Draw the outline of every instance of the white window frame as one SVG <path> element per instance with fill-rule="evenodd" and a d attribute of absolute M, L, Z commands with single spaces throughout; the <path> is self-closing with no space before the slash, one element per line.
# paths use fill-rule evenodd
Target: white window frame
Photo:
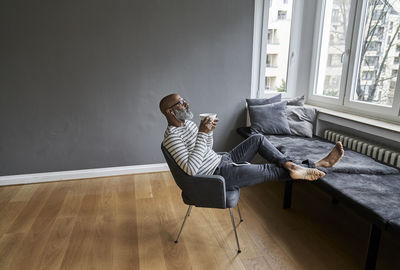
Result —
<path fill-rule="evenodd" d="M 316 86 L 317 77 L 317 73 L 319 62 L 320 47 L 323 24 L 322 18 L 325 7 L 326 0 L 318 1 L 315 26 L 313 45 L 314 50 L 312 58 L 312 65 L 310 75 L 310 85 L 307 97 L 307 102 L 311 104 L 330 109 L 347 112 L 378 119 L 400 123 L 400 71 L 398 73 L 393 103 L 392 107 L 371 104 L 366 102 L 352 101 L 351 98 L 355 89 L 357 74 L 357 68 L 359 64 L 359 50 L 361 45 L 358 41 L 362 37 L 364 24 L 361 20 L 365 14 L 366 8 L 368 0 L 352 0 L 351 4 L 345 48 L 345 53 L 343 56 L 343 64 L 341 84 L 338 98 L 315 95 L 314 90 Z"/>
<path fill-rule="evenodd" d="M 278 92 L 270 92 L 265 95 L 264 96 L 265 84 L 266 57 L 268 26 L 268 17 L 271 0 L 255 0 L 254 11 L 253 51 L 252 56 L 251 90 L 250 95 L 253 98 L 261 98 L 265 96 L 275 95 Z M 291 21 L 291 34 L 289 48 L 288 64 L 287 69 L 286 92 L 280 92 L 283 98 L 289 98 L 294 96 L 296 92 L 297 76 L 299 65 L 298 60 L 300 52 L 301 32 L 303 9 L 303 1 L 299 0 L 294 0 Z"/>

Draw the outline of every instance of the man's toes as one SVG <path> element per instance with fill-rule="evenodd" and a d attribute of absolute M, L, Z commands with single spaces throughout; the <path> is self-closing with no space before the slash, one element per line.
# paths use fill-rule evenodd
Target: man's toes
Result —
<path fill-rule="evenodd" d="M 343 146 L 341 142 L 339 141 L 338 141 L 335 146 L 338 151 L 339 149 L 339 151 L 343 149 Z"/>

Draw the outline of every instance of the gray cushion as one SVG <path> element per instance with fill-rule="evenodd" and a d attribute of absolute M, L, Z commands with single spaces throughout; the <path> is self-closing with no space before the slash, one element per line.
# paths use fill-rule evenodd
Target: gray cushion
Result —
<path fill-rule="evenodd" d="M 246 99 L 248 106 L 263 105 L 270 104 L 278 102 L 282 101 L 281 100 L 281 93 L 270 98 L 254 99 Z"/>
<path fill-rule="evenodd" d="M 395 218 L 400 216 L 400 174 L 388 175 L 354 174 L 340 173 L 330 173 L 317 182 L 314 182 L 329 191 L 335 191 L 335 197 L 340 200 L 346 200 L 346 204 L 356 209 L 358 213 L 362 213 L 368 217 L 384 223 Z"/>
<path fill-rule="evenodd" d="M 305 99 L 304 95 L 300 96 L 299 96 L 295 98 L 288 100 L 288 101 L 287 105 L 290 106 L 304 106 L 304 103 Z"/>
<path fill-rule="evenodd" d="M 287 106 L 286 113 L 290 129 L 292 135 L 294 135 L 311 138 L 313 135 L 313 129 L 317 114 L 317 110 L 313 108 L 308 108 L 300 106 Z"/>
<path fill-rule="evenodd" d="M 251 123 L 251 129 L 253 132 L 257 132 L 265 134 L 291 134 L 290 131 L 288 121 L 286 115 L 286 107 L 287 101 L 280 102 L 271 104 L 254 106 L 249 106 L 249 110 Z"/>

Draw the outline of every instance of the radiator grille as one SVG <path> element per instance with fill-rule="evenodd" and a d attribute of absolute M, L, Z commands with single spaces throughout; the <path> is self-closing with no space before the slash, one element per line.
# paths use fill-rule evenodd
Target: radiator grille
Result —
<path fill-rule="evenodd" d="M 344 147 L 352 150 L 369 156 L 381 162 L 400 168 L 400 153 L 387 148 L 387 147 L 352 136 L 329 130 L 324 130 L 324 138 L 332 142 L 341 141 Z"/>

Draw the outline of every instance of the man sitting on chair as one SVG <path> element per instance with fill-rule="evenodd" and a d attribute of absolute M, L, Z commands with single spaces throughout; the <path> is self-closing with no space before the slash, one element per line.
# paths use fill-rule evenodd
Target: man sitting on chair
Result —
<path fill-rule="evenodd" d="M 259 134 L 251 136 L 237 146 L 227 154 L 220 155 L 213 151 L 213 130 L 215 129 L 218 119 L 211 121 L 209 117 L 202 120 L 198 129 L 194 122 L 190 121 L 193 117 L 193 115 L 189 108 L 189 103 L 177 94 L 171 94 L 164 97 L 160 102 L 160 109 L 166 118 L 168 125 L 164 135 L 163 145 L 169 152 L 181 169 L 182 169 L 189 175 L 195 175 L 197 174 L 208 175 L 216 174 L 224 177 L 227 189 L 252 185 L 266 181 L 270 181 L 284 179 L 289 177 L 295 179 L 313 181 L 322 177 L 326 174 L 315 167 L 332 167 L 343 157 L 344 151 L 341 142 L 337 142 L 328 155 L 316 163 L 306 160 L 301 163 L 308 167 L 303 167 L 294 163 L 270 143 L 264 136 Z M 271 164 L 248 164 L 241 166 L 242 163 L 250 162 L 257 152 Z"/>

